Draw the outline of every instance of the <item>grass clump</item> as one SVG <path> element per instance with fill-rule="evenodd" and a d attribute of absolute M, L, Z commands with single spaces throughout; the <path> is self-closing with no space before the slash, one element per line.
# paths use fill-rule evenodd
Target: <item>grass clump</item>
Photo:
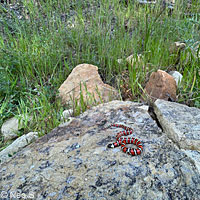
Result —
<path fill-rule="evenodd" d="M 61 113 L 65 108 L 57 97 L 58 88 L 77 64 L 86 63 L 97 65 L 103 81 L 117 88 L 118 82 L 115 77 L 120 77 L 121 73 L 127 69 L 130 80 L 129 85 L 135 101 L 139 100 L 142 89 L 151 72 L 160 69 L 167 71 L 174 69 L 183 74 L 183 80 L 178 89 L 178 101 L 193 106 L 200 107 L 200 101 L 199 80 L 200 73 L 199 54 L 199 48 L 195 49 L 194 44 L 200 40 L 200 5 L 198 1 L 192 1 L 192 5 L 189 7 L 180 0 L 177 0 L 173 13 L 170 15 L 167 9 L 163 9 L 161 4 L 140 6 L 137 2 L 118 1 L 114 0 L 108 1 L 102 0 L 96 1 L 88 0 L 84 1 L 76 0 L 72 1 L 66 0 L 54 1 L 21 0 L 17 1 L 10 1 L 10 5 L 5 3 L 0 3 L 0 117 L 0 126 L 7 119 L 15 115 L 26 113 L 31 115 L 34 119 L 31 124 L 27 123 L 23 132 L 33 131 L 37 131 L 43 134 L 47 133 L 61 122 Z M 179 62 L 175 62 L 173 56 L 169 53 L 170 45 L 176 41 L 185 42 L 187 47 L 180 55 Z M 138 66 L 127 66 L 126 62 L 120 64 L 116 61 L 120 58 L 124 59 L 132 54 L 136 57 L 140 52 L 143 56 L 143 64 Z M 81 102 L 82 108 L 75 103 L 74 113 L 78 114 L 87 108 L 87 104 Z"/>

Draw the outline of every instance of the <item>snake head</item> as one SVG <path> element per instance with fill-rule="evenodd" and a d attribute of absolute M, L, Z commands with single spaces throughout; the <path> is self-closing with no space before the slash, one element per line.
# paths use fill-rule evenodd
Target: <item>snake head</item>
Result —
<path fill-rule="evenodd" d="M 114 148 L 114 144 L 112 143 L 111 143 L 106 146 L 109 148 Z"/>

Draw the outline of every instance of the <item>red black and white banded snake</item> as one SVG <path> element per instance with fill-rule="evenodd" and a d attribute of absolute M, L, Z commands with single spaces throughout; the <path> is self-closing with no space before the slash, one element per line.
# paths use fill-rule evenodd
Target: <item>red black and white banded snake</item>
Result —
<path fill-rule="evenodd" d="M 143 150 L 143 147 L 141 142 L 137 139 L 133 137 L 122 137 L 124 136 L 131 135 L 133 133 L 133 129 L 123 125 L 119 124 L 111 124 L 108 128 L 112 126 L 120 128 L 122 128 L 126 131 L 122 131 L 118 133 L 117 132 L 116 139 L 117 141 L 115 143 L 111 143 L 106 146 L 109 148 L 114 148 L 120 146 L 121 146 L 123 152 L 133 156 L 140 155 Z M 133 144 L 137 146 L 138 147 L 137 149 L 133 148 L 130 148 L 126 147 L 126 144 Z"/>

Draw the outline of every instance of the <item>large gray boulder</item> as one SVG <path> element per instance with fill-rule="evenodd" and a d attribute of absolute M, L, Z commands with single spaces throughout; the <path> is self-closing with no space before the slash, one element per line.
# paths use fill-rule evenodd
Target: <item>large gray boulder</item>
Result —
<path fill-rule="evenodd" d="M 159 99 L 155 103 L 154 109 L 157 117 L 160 123 L 168 137 L 174 141 L 180 148 L 185 149 L 197 150 L 200 151 L 200 109 L 199 109 L 176 103 L 164 101 Z"/>
<path fill-rule="evenodd" d="M 41 138 L 35 143 L 33 143 L 16 154 L 11 161 L 5 163 L 0 166 L 0 191 L 5 191 L 8 193 L 12 191 L 16 191 L 21 195 L 28 195 L 37 199 L 77 199 L 84 200 L 103 199 L 109 200 L 124 199 L 130 200 L 139 199 L 157 200 L 184 199 L 199 199 L 200 193 L 200 172 L 197 165 L 186 150 L 180 149 L 176 142 L 168 138 L 168 134 L 162 132 L 155 122 L 150 116 L 147 111 L 148 107 L 138 103 L 115 101 L 104 104 L 92 108 L 73 120 L 70 124 L 56 128 L 50 133 Z M 115 135 L 121 129 L 113 128 L 106 128 L 112 123 L 118 123 L 126 125 L 134 129 L 133 136 L 139 139 L 143 142 L 144 151 L 141 155 L 132 157 L 122 152 L 120 148 L 108 149 L 107 144 L 115 140 Z M 200 157 L 198 151 L 188 150 L 196 154 L 197 159 Z"/>

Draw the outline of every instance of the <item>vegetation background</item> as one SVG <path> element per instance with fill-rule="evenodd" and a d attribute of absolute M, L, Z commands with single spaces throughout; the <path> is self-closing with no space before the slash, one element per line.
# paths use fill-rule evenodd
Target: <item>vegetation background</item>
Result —
<path fill-rule="evenodd" d="M 0 6 L 0 127 L 6 119 L 15 116 L 23 116 L 30 115 L 34 118 L 29 124 L 28 119 L 23 120 L 24 128 L 20 130 L 19 135 L 33 131 L 37 131 L 42 135 L 48 132 L 61 123 L 63 110 L 67 108 L 63 106 L 57 97 L 58 89 L 74 67 L 81 63 L 90 63 L 99 67 L 99 72 L 104 82 L 109 84 L 119 89 L 119 81 L 123 71 L 128 69 L 129 83 L 134 101 L 138 101 L 143 88 L 151 73 L 160 69 L 167 71 L 176 70 L 183 74 L 183 79 L 177 90 L 178 102 L 191 106 L 200 107 L 200 69 L 199 50 L 198 46 L 200 42 L 200 4 L 198 0 L 193 0 L 189 6 L 187 1 L 177 0 L 172 12 L 160 2 L 153 5 L 140 5 L 136 1 L 116 0 L 83 0 L 46 0 L 42 1 L 36 0 L 17 0 L 13 1 L 1 1 Z M 117 59 L 124 59 L 131 55 L 143 54 L 144 67 L 131 67 L 124 63 L 118 64 Z M 179 55 L 170 53 L 170 45 L 177 41 L 185 42 L 186 48 Z M 82 102 L 80 106 L 76 105 L 73 114 L 78 115 L 87 108 L 86 103 Z M 10 143 L 5 143 L 1 135 L 0 140 L 0 151 Z"/>

